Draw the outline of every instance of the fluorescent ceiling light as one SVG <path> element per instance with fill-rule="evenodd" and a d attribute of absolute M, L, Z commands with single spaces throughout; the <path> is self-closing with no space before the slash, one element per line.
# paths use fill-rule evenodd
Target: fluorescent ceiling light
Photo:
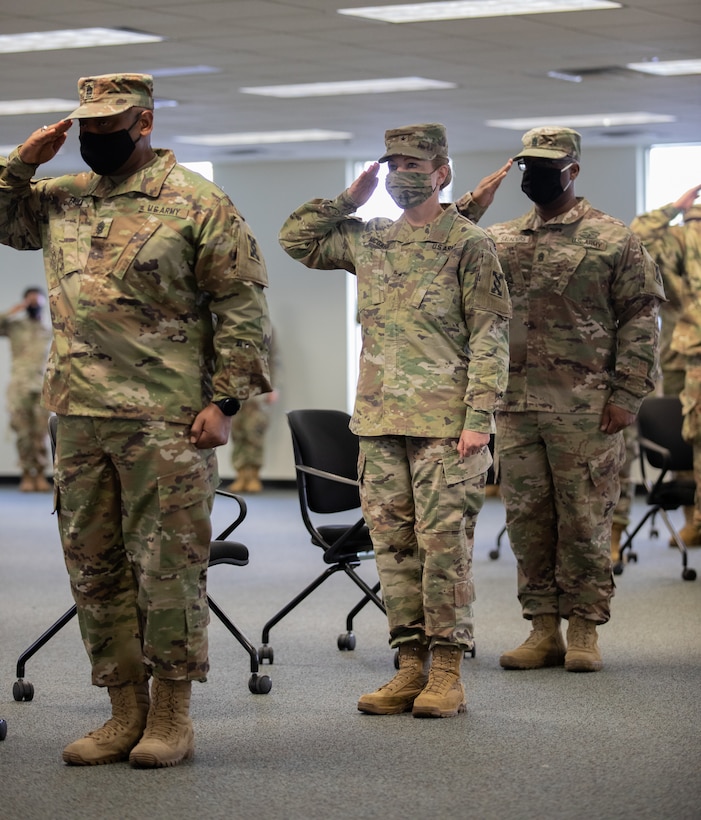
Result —
<path fill-rule="evenodd" d="M 701 74 L 701 59 L 688 59 L 690 60 L 654 61 L 630 63 L 626 65 L 627 68 L 635 71 L 662 76 L 673 76 Z"/>
<path fill-rule="evenodd" d="M 119 45 L 138 44 L 163 41 L 164 37 L 126 29 L 94 27 L 88 28 L 32 32 L 10 35 L 0 35 L 0 53 L 12 53 Z"/>
<path fill-rule="evenodd" d="M 14 100 L 0 101 L 0 116 L 22 115 L 31 114 L 65 112 L 69 112 L 75 109 L 78 104 L 76 100 L 69 100 L 57 98 Z"/>
<path fill-rule="evenodd" d="M 0 100 L 0 116 L 26 115 L 50 113 L 69 113 L 78 107 L 79 101 L 56 98 L 39 98 L 37 99 L 11 100 L 4 101 Z M 177 101 L 165 99 L 154 99 L 154 109 L 178 107 Z"/>
<path fill-rule="evenodd" d="M 353 133 L 316 129 L 292 131 L 248 132 L 187 136 L 179 136 L 175 138 L 178 142 L 196 145 L 211 146 L 231 146 L 271 144 L 294 142 L 309 142 L 333 140 L 348 140 L 353 137 Z"/>
<path fill-rule="evenodd" d="M 531 14 L 569 12 L 621 8 L 621 3 L 604 0 L 456 0 L 452 2 L 431 2 L 338 9 L 339 14 L 358 17 L 392 23 L 426 22 L 455 19 L 526 15 Z"/>
<path fill-rule="evenodd" d="M 217 73 L 221 70 L 212 66 L 202 65 L 190 66 L 166 68 L 146 70 L 142 73 L 150 74 L 153 78 L 172 77 Z"/>
<path fill-rule="evenodd" d="M 676 121 L 676 116 L 655 114 L 644 112 L 629 112 L 627 113 L 593 114 L 589 115 L 574 115 L 566 117 L 533 117 L 517 119 L 489 120 L 485 123 L 492 127 L 524 131 L 541 126 L 557 126 L 578 128 L 593 127 L 611 127 L 625 125 L 638 125 L 654 123 L 667 123 Z"/>
<path fill-rule="evenodd" d="M 291 98 L 321 96 L 329 96 L 431 90 L 457 88 L 457 83 L 439 81 L 418 77 L 400 77 L 396 78 L 331 82 L 319 82 L 303 84 L 254 87 L 245 87 L 238 89 L 243 93 L 284 98 Z"/>

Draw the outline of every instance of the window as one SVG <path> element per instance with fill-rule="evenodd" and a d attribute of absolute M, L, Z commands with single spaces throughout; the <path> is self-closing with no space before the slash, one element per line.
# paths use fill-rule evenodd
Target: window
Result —
<path fill-rule="evenodd" d="M 676 200 L 682 194 L 698 182 L 697 170 L 701 165 L 701 144 L 677 144 L 675 145 L 654 145 L 649 148 L 647 159 L 644 211 L 647 211 L 661 207 Z"/>
<path fill-rule="evenodd" d="M 213 182 L 213 164 L 208 161 L 202 161 L 200 162 L 182 162 L 181 164 L 185 167 L 199 174 L 211 182 Z"/>

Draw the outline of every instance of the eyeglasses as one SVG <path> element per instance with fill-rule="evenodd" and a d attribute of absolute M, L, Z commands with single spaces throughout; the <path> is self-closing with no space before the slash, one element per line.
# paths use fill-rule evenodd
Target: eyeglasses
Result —
<path fill-rule="evenodd" d="M 565 159 L 553 160 L 526 157 L 517 160 L 517 166 L 519 170 L 523 172 L 528 168 L 540 168 L 557 169 L 561 171 L 561 172 L 571 167 L 575 161 L 571 161 L 567 164 L 563 166 L 559 164 Z"/>

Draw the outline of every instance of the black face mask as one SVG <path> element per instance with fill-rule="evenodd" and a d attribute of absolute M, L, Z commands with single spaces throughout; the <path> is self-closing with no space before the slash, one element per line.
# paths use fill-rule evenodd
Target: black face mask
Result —
<path fill-rule="evenodd" d="M 521 184 L 521 190 L 530 200 L 539 205 L 546 205 L 554 201 L 570 187 L 571 180 L 564 189 L 561 184 L 561 173 L 569 167 L 569 165 L 562 169 L 548 166 L 531 166 L 524 169 Z"/>
<path fill-rule="evenodd" d="M 100 175 L 109 175 L 120 169 L 128 160 L 134 151 L 139 138 L 135 142 L 131 137 L 129 131 L 140 120 L 141 113 L 128 129 L 122 129 L 113 133 L 98 134 L 86 131 L 81 132 L 79 137 L 81 156 L 88 166 L 96 173 Z"/>
<path fill-rule="evenodd" d="M 35 320 L 39 319 L 41 312 L 41 307 L 33 305 L 29 305 L 26 309 L 27 314 L 30 319 Z"/>

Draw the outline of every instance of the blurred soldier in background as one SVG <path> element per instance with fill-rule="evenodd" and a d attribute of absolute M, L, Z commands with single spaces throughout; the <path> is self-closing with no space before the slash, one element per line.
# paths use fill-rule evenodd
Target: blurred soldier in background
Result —
<path fill-rule="evenodd" d="M 11 372 L 7 394 L 7 402 L 11 428 L 16 436 L 16 445 L 21 473 L 19 488 L 21 492 L 44 492 L 50 490 L 51 486 L 44 476 L 49 461 L 47 444 L 49 412 L 41 406 L 41 396 L 44 373 L 52 336 L 50 328 L 43 322 L 44 292 L 35 286 L 25 289 L 22 301 L 0 316 L 0 336 L 9 337 L 11 353 Z"/>
<path fill-rule="evenodd" d="M 659 265 L 671 305 L 668 313 L 662 313 L 662 337 L 665 342 L 661 355 L 664 395 L 680 395 L 684 415 L 683 436 L 694 448 L 694 476 L 697 488 L 701 485 L 701 203 L 695 203 L 701 189 L 701 185 L 695 185 L 672 203 L 639 216 L 632 222 L 631 227 L 639 236 Z M 687 547 L 701 546 L 701 499 L 697 490 L 695 507 L 684 507 L 685 523 L 679 534 Z M 681 213 L 684 224 L 670 225 Z"/>

